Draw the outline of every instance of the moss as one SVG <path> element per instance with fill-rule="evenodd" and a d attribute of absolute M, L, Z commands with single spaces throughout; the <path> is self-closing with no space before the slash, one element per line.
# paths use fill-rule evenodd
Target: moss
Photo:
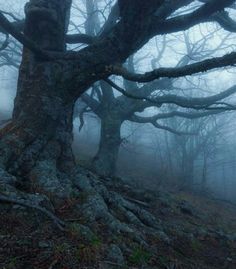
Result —
<path fill-rule="evenodd" d="M 63 242 L 63 243 L 58 244 L 54 246 L 53 251 L 54 257 L 59 260 L 63 260 L 64 258 L 65 257 L 70 256 L 72 250 L 71 246 L 67 243 Z"/>
<path fill-rule="evenodd" d="M 164 266 L 166 267 L 166 265 L 170 263 L 170 261 L 169 257 L 165 256 L 159 256 L 158 259 L 159 263 Z"/>
<path fill-rule="evenodd" d="M 100 249 L 96 246 L 81 244 L 79 244 L 75 252 L 75 256 L 78 262 L 83 263 L 90 265 L 95 265 L 100 259 Z"/>
<path fill-rule="evenodd" d="M 80 198 L 80 194 L 78 190 L 73 189 L 71 192 L 71 198 L 74 199 L 79 199 Z"/>
<path fill-rule="evenodd" d="M 92 193 L 86 192 L 80 192 L 79 195 L 78 200 L 80 204 L 83 204 L 87 202 L 91 194 Z"/>
<path fill-rule="evenodd" d="M 131 255 L 128 259 L 130 263 L 132 263 L 134 265 L 139 265 L 143 264 L 148 263 L 149 259 L 150 260 L 152 256 L 152 254 L 146 251 L 141 248 L 137 247 L 139 248 L 134 249 Z"/>
<path fill-rule="evenodd" d="M 91 230 L 87 227 L 81 224 L 77 223 L 71 223 L 68 228 L 68 230 L 73 237 L 77 237 L 82 240 L 86 242 L 92 242 L 96 239 L 93 238 L 97 238 Z"/>
<path fill-rule="evenodd" d="M 17 266 L 18 260 L 17 262 L 18 258 L 16 257 L 12 258 L 11 258 L 8 263 L 3 269 L 13 269 L 17 268 Z"/>
<path fill-rule="evenodd" d="M 76 258 L 77 262 L 86 264 L 91 265 L 95 265 L 100 259 L 101 254 L 102 250 L 102 243 L 100 239 L 96 236 L 94 235 L 90 240 L 89 244 L 85 242 L 81 243 L 78 244 L 74 252 L 74 257 Z"/>
<path fill-rule="evenodd" d="M 196 239 L 193 239 L 191 242 L 191 248 L 196 252 L 198 252 L 202 247 L 201 243 Z"/>
<path fill-rule="evenodd" d="M 93 236 L 90 241 L 90 244 L 93 246 L 97 246 L 98 247 L 102 245 L 102 241 L 101 240 L 98 236 L 94 235 Z"/>

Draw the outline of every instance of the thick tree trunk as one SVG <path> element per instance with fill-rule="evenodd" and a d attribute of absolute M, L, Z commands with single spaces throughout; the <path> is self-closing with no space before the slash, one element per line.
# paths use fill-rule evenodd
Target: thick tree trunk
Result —
<path fill-rule="evenodd" d="M 28 51 L 25 51 L 23 58 L 24 58 L 19 75 L 18 88 L 13 115 L 13 119 L 11 123 L 1 130 L 0 134 L 1 140 L 0 153 L 1 163 L 8 172 L 18 176 L 18 178 L 30 180 L 39 180 L 50 186 L 48 175 L 49 172 L 53 183 L 53 178 L 58 180 L 58 171 L 62 173 L 70 171 L 74 164 L 74 161 L 71 148 L 72 138 L 72 124 L 73 108 L 74 102 L 70 100 L 65 94 L 63 90 L 64 84 L 58 84 L 57 76 L 60 76 L 60 69 L 56 64 L 48 63 L 38 63 L 33 66 L 33 73 L 29 67 L 30 63 L 27 63 Z"/>
<path fill-rule="evenodd" d="M 66 85 L 63 79 L 65 79 L 64 71 L 65 67 L 58 62 L 53 62 L 37 59 L 28 49 L 24 48 L 23 56 L 19 74 L 17 93 L 14 109 L 12 122 L 0 131 L 0 160 L 1 168 L 12 174 L 17 176 L 18 181 L 24 182 L 23 186 L 36 186 L 47 191 L 61 190 L 65 189 L 64 183 L 69 183 L 63 174 L 68 173 L 74 165 L 74 160 L 71 149 L 72 137 L 72 120 L 74 101 L 67 93 Z M 30 1 L 26 6 L 26 15 L 25 34 L 42 48 L 48 50 L 52 50 L 65 51 L 65 34 L 67 27 L 67 19 L 71 2 L 70 0 L 62 1 L 51 0 L 43 4 L 34 6 L 34 2 Z"/>
<path fill-rule="evenodd" d="M 107 175 L 111 175 L 109 176 L 115 175 L 116 170 L 116 166 L 119 152 L 119 148 L 121 143 L 121 138 L 120 133 L 121 125 L 122 123 L 120 119 L 116 119 L 110 115 L 106 115 L 105 117 L 101 119 L 101 123 L 100 140 L 99 147 L 98 151 L 95 156 L 92 163 L 94 169 L 100 174 Z"/>

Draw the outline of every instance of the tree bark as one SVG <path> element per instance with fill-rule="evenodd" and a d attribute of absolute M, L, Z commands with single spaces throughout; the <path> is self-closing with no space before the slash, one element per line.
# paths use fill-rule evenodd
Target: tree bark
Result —
<path fill-rule="evenodd" d="M 74 160 L 71 148 L 72 138 L 72 123 L 73 109 L 75 100 L 68 95 L 66 85 L 63 79 L 64 67 L 57 62 L 44 61 L 35 57 L 28 49 L 24 48 L 21 66 L 19 71 L 19 75 L 17 93 L 15 100 L 12 122 L 0 130 L 0 159 L 1 167 L 9 173 L 17 176 L 18 181 L 24 182 L 23 186 L 34 185 L 49 191 L 53 191 L 56 189 L 63 189 L 61 182 L 66 184 L 66 177 L 62 176 L 74 167 Z M 43 49 L 65 51 L 65 38 L 71 1 L 53 1 L 44 2 L 45 6 L 34 6 L 34 2 L 30 1 L 26 6 L 26 16 L 25 33 L 32 40 L 40 45 Z M 43 34 L 44 38 L 39 35 Z M 45 31 L 45 24 L 47 27 Z"/>

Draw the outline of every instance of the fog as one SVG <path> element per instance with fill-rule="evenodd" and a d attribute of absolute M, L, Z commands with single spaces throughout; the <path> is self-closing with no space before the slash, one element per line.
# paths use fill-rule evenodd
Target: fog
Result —
<path fill-rule="evenodd" d="M 173 117 L 166 120 L 161 120 L 161 125 L 183 132 L 196 133 L 194 134 L 174 134 L 162 128 L 158 128 L 149 123 L 136 123 L 126 119 L 122 122 L 121 133 L 121 139 L 115 175 L 140 186 L 144 185 L 149 188 L 166 188 L 175 192 L 184 187 L 184 182 L 189 180 L 192 190 L 207 193 L 211 193 L 222 199 L 235 201 L 236 193 L 236 122 L 234 108 L 215 115 L 197 119 L 188 119 Z M 189 63 L 224 55 L 234 50 L 236 46 L 235 41 L 236 35 L 223 30 L 215 23 L 206 23 L 193 27 L 187 31 L 153 38 L 133 56 L 133 64 L 136 72 L 142 73 L 150 71 L 155 67 L 172 67 L 180 65 L 184 62 Z M 156 96 L 169 93 L 185 97 L 205 97 L 222 92 L 236 84 L 235 67 L 220 69 L 182 78 L 169 79 L 173 85 L 172 89 L 158 89 L 152 92 L 151 96 Z M 81 106 L 84 107 L 84 101 L 80 99 L 75 110 L 74 121 L 74 136 L 73 149 L 76 155 L 77 162 L 86 166 L 91 167 L 92 160 L 99 148 L 101 120 L 93 111 L 81 111 Z M 21 46 L 16 46 L 15 40 L 11 38 L 12 42 L 7 51 L 17 66 L 11 65 L 4 56 L 0 54 L 0 110 L 1 120 L 10 119 L 12 113 L 17 84 L 17 75 L 20 58 L 13 48 L 20 52 Z M 73 33 L 78 30 L 85 34 L 84 23 L 86 19 L 86 12 L 85 1 L 74 1 L 69 33 Z M 144 117 L 150 117 L 159 113 L 165 113 L 175 110 L 192 112 L 191 108 L 179 107 L 173 104 L 164 104 L 160 106 L 149 106 L 134 114 Z M 1 9 L 13 13 L 20 19 L 23 15 L 23 8 L 25 1 L 7 1 L 0 0 Z M 98 14 L 100 24 L 96 27 L 100 29 L 109 13 L 109 7 L 104 6 L 104 1 L 97 1 L 98 9 L 104 9 L 102 14 Z M 222 101 L 236 107 L 236 95 L 231 95 Z M 95 100 L 101 102 L 97 93 L 93 94 L 93 89 L 88 89 L 87 94 L 93 95 Z M 119 87 L 124 87 L 124 81 L 120 78 L 113 78 Z M 122 94 L 113 89 L 114 98 L 119 98 Z M 139 83 L 132 84 L 140 88 L 145 84 Z M 85 123 L 79 131 L 82 117 Z M 191 9 L 201 5 L 197 1 Z M 75 51 L 82 47 L 71 46 Z M 178 10 L 178 12 L 189 12 L 184 10 Z"/>

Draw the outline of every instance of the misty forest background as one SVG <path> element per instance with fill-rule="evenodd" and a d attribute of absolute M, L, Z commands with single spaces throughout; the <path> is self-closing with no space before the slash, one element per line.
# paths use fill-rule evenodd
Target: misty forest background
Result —
<path fill-rule="evenodd" d="M 74 136 L 73 149 L 78 163 L 82 164 L 95 170 L 101 174 L 115 175 L 135 184 L 152 188 L 165 188 L 173 190 L 185 189 L 199 191 L 206 194 L 212 194 L 219 198 L 235 201 L 236 193 L 236 140 L 235 136 L 236 124 L 234 108 L 230 109 L 220 109 L 212 115 L 198 118 L 188 118 L 172 116 L 155 120 L 156 115 L 175 111 L 191 113 L 195 113 L 194 109 L 180 107 L 173 104 L 164 104 L 158 107 L 154 104 L 143 104 L 139 101 L 126 97 L 104 82 L 98 82 L 77 101 L 74 114 Z M 213 22 L 196 26 L 184 32 L 155 37 L 134 55 L 129 58 L 126 65 L 137 72 L 145 72 L 161 66 L 179 66 L 225 54 L 235 50 L 236 33 L 227 31 Z M 121 87 L 132 93 L 145 86 L 149 95 L 155 96 L 171 93 L 186 97 L 204 97 L 217 94 L 235 85 L 236 79 L 234 66 L 182 78 L 166 79 L 159 85 L 152 82 L 148 84 L 129 82 L 117 77 L 114 81 Z M 9 43 L 6 49 L 0 52 L 0 118 L 3 124 L 11 117 L 16 90 L 18 70 L 21 59 L 21 45 L 11 37 L 7 37 Z M 111 11 L 114 1 L 74 1 L 69 29 L 70 34 L 78 32 L 93 35 L 98 34 Z M 15 17 L 9 16 L 10 19 L 20 19 L 24 16 L 23 6 L 26 1 L 6 1 L 0 0 L 1 10 L 11 12 Z M 109 121 L 119 121 L 118 125 L 104 134 L 104 129 L 109 128 L 103 124 Z M 111 141 L 107 148 L 102 139 L 104 135 L 118 141 Z M 224 102 L 236 105 L 235 95 L 230 95 Z M 109 146 L 117 149 L 113 156 L 104 157 L 109 150 Z M 111 163 L 107 165 L 99 164 L 98 158 Z M 68 47 L 76 50 L 84 45 L 70 45 Z M 200 4 L 196 3 L 188 8 L 188 12 L 194 9 Z M 235 16 L 235 9 L 230 9 L 231 18 Z M 185 9 L 177 11 L 178 15 Z M 0 41 L 4 42 L 3 34 Z"/>

